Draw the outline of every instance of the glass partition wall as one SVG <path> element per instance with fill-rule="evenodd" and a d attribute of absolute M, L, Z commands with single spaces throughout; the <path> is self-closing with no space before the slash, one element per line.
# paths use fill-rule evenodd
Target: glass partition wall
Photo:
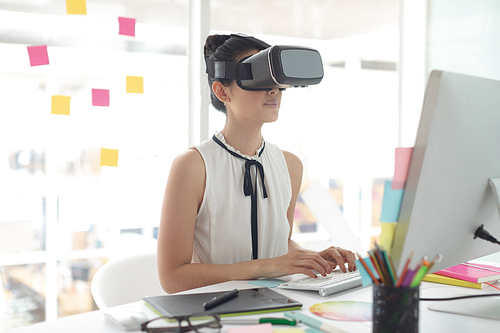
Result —
<path fill-rule="evenodd" d="M 0 329 L 12 328 L 96 309 L 89 291 L 94 272 L 106 261 L 131 253 L 156 250 L 155 240 L 164 188 L 172 158 L 188 147 L 188 28 L 190 0 L 107 1 L 86 0 L 86 15 L 69 15 L 64 1 L 51 0 L 43 2 L 11 0 L 0 3 L 0 141 Z M 284 91 L 279 122 L 263 126 L 264 138 L 300 156 L 305 166 L 303 190 L 316 181 L 327 189 L 343 212 L 345 221 L 366 248 L 379 233 L 378 220 L 380 215 L 383 180 L 392 176 L 394 149 L 397 145 L 397 76 L 398 46 L 397 1 L 298 1 L 252 2 L 251 10 L 242 2 L 211 0 L 211 32 L 242 32 L 254 35 L 272 44 L 299 44 L 316 48 L 321 52 L 325 66 L 325 76 L 321 85 Z M 295 239 L 306 244 L 329 241 L 328 233 L 299 197 L 296 213 Z M 31 67 L 28 46 L 45 46 L 50 64 Z M 120 35 L 118 17 L 136 18 L 135 36 Z M 223 126 L 224 116 L 209 108 L 209 135 Z M 69 115 L 55 108 L 54 96 L 69 99 Z M 131 78 L 142 78 L 142 90 L 126 85 Z M 107 91 L 104 101 L 92 93 Z"/>

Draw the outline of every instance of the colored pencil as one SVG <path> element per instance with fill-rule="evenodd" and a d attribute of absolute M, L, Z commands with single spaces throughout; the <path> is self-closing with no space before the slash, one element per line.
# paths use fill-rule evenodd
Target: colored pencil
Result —
<path fill-rule="evenodd" d="M 378 275 L 382 281 L 383 284 L 386 285 L 388 285 L 387 284 L 385 280 L 385 276 L 384 276 L 376 258 L 373 252 L 371 251 L 368 252 L 370 259 L 373 265 L 376 270 Z"/>
<path fill-rule="evenodd" d="M 403 270 L 400 276 L 399 277 L 398 281 L 396 285 L 396 287 L 401 287 L 403 280 L 404 280 L 407 273 L 408 268 L 412 258 L 414 252 L 412 251 L 409 256 L 407 260 Z"/>
<path fill-rule="evenodd" d="M 367 272 L 371 278 L 374 284 L 378 285 L 380 284 L 378 280 L 372 272 L 371 270 L 366 263 L 362 257 L 357 253 L 359 260 L 364 268 Z"/>

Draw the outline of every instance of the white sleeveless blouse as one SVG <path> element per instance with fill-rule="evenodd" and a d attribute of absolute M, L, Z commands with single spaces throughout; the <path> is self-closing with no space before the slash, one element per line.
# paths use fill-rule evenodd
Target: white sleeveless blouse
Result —
<path fill-rule="evenodd" d="M 232 155 L 211 138 L 193 147 L 198 150 L 204 161 L 206 172 L 206 182 L 203 200 L 197 215 L 194 234 L 194 240 L 193 263 L 228 264 L 252 260 L 251 211 L 251 197 L 244 194 L 243 184 L 245 171 L 245 160 Z M 285 158 L 282 152 L 276 145 L 266 142 L 259 148 L 254 156 L 244 155 L 227 144 L 221 132 L 217 131 L 215 135 L 227 149 L 245 158 L 259 161 L 263 166 L 268 197 L 264 199 L 261 179 L 254 165 L 250 169 L 253 189 L 258 174 L 257 192 L 258 254 L 258 258 L 270 258 L 286 254 L 288 250 L 288 239 L 290 227 L 287 217 L 287 212 L 292 196 L 291 182 Z"/>

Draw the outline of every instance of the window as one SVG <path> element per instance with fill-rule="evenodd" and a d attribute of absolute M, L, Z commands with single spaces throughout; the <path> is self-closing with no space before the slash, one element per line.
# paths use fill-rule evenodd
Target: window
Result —
<path fill-rule="evenodd" d="M 10 32 L 0 39 L 0 91 L 0 206 L 1 298 L 0 329 L 6 329 L 95 309 L 90 292 L 90 282 L 95 271 L 110 258 L 122 254 L 124 250 L 138 252 L 155 248 L 155 229 L 158 225 L 164 187 L 172 159 L 187 146 L 187 61 L 186 57 L 187 29 L 181 25 L 171 27 L 159 20 L 160 15 L 170 10 L 180 18 L 171 18 L 169 24 L 186 24 L 186 14 L 178 15 L 178 3 L 149 1 L 156 9 L 145 11 L 113 2 L 87 1 L 87 15 L 65 15 L 65 2 L 48 1 L 45 8 L 37 8 L 35 3 L 19 5 L 14 0 L 0 7 L 0 29 Z M 136 38 L 118 34 L 118 16 L 125 16 L 129 12 L 137 17 Z M 49 65 L 31 66 L 27 46 L 46 45 L 49 59 Z M 69 115 L 52 114 L 53 96 L 69 96 Z M 102 165 L 103 148 L 118 151 L 118 167 Z M 127 76 L 142 77 L 143 93 L 127 93 Z M 93 106 L 93 89 L 108 90 L 109 106 Z"/>

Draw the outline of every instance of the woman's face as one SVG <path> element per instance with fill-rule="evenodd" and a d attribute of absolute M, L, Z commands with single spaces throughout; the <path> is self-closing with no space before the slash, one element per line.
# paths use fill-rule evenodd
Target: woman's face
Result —
<path fill-rule="evenodd" d="M 228 88 L 228 100 L 226 103 L 226 111 L 228 115 L 247 121 L 252 121 L 260 123 L 274 122 L 278 119 L 278 115 L 281 102 L 282 91 L 277 88 L 264 91 L 249 91 L 240 88 L 234 80 Z M 258 50 L 252 50 L 242 55 L 238 60 L 238 61 L 243 58 L 258 53 Z"/>

